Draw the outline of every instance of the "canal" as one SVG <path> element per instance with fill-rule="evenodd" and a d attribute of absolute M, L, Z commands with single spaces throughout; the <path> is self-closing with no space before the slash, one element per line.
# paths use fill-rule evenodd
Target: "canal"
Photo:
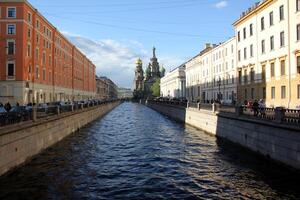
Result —
<path fill-rule="evenodd" d="M 300 199 L 299 176 L 275 164 L 244 150 L 225 141 L 221 141 L 200 131 L 190 127 L 186 127 L 140 104 L 124 103 L 102 118 L 98 120 L 40 154 L 27 164 L 13 172 L 0 178 L 0 199 L 233 199 Z"/>

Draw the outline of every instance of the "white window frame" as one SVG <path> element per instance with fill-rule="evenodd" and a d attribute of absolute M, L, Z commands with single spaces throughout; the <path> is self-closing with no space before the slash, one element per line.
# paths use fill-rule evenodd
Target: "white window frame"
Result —
<path fill-rule="evenodd" d="M 15 80 L 16 73 L 15 68 L 16 70 L 16 65 L 14 60 L 10 60 L 12 61 L 7 61 L 6 64 L 6 79 L 9 80 Z M 12 76 L 8 76 L 8 66 L 9 64 L 13 64 L 14 66 L 14 75 Z"/>
<path fill-rule="evenodd" d="M 15 7 L 7 7 L 6 17 L 10 19 L 15 19 L 17 15 L 17 8 Z M 9 13 L 8 15 L 9 11 L 9 9 L 15 9 L 15 16 L 13 17 L 9 17 Z"/>
<path fill-rule="evenodd" d="M 10 55 L 8 54 L 9 50 L 9 44 L 8 46 L 9 42 L 13 42 L 14 43 L 13 54 L 9 54 L 11 55 L 15 55 L 16 51 L 15 47 L 16 43 L 14 39 L 7 39 L 6 44 L 6 55 Z"/>
<path fill-rule="evenodd" d="M 16 24 L 7 24 L 6 29 L 6 31 L 7 35 L 16 35 Z M 14 26 L 14 32 L 11 34 L 9 32 L 8 26 L 9 27 L 10 26 Z"/>
<path fill-rule="evenodd" d="M 28 12 L 27 15 L 27 19 L 30 24 L 32 24 L 33 19 L 31 18 L 33 17 L 31 12 Z M 29 16 L 30 14 L 30 18 L 29 20 Z"/>

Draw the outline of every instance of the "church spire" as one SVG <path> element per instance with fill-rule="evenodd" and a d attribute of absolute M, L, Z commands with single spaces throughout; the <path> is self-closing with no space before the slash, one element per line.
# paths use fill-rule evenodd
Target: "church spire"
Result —
<path fill-rule="evenodd" d="M 156 58 L 156 52 L 155 54 L 156 49 L 154 45 L 153 50 L 153 58 Z"/>

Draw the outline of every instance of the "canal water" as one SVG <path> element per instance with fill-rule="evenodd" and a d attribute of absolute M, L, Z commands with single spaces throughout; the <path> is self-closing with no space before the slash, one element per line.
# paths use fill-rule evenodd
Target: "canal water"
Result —
<path fill-rule="evenodd" d="M 300 199 L 300 194 L 299 176 L 285 169 L 225 141 L 221 141 L 200 131 L 190 127 L 186 127 L 140 104 L 124 103 L 102 118 L 93 123 L 37 156 L 31 162 L 12 173 L 0 178 L 0 199 Z"/>

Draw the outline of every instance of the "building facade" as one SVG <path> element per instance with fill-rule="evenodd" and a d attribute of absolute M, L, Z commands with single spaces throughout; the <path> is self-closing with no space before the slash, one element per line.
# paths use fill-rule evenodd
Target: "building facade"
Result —
<path fill-rule="evenodd" d="M 26 0 L 0 0 L 0 33 L 1 39 L 0 44 L 2 48 L 0 50 L 0 102 L 9 102 L 13 104 L 17 102 L 21 104 L 26 104 L 30 102 L 43 103 L 55 101 L 81 100 L 95 97 L 96 90 L 95 75 L 95 65 L 89 60 L 70 42 Z"/>
<path fill-rule="evenodd" d="M 218 45 L 206 44 L 204 49 L 196 56 L 187 62 L 186 66 L 187 98 L 192 101 L 199 101 L 203 102 L 218 101 L 229 104 L 234 103 L 236 100 L 237 87 L 236 78 L 237 69 L 236 66 L 236 45 L 235 38 L 232 38 L 227 41 Z"/>
<path fill-rule="evenodd" d="M 131 89 L 125 88 L 118 88 L 118 99 L 129 99 L 133 98 L 133 91 Z"/>
<path fill-rule="evenodd" d="M 300 106 L 300 0 L 266 0 L 256 4 L 241 15 L 241 16 L 234 24 L 237 42 L 238 88 L 238 101 L 242 102 L 246 100 L 252 100 L 265 99 L 268 107 L 276 107 L 281 106 L 287 108 L 295 108 Z"/>
<path fill-rule="evenodd" d="M 97 94 L 96 96 L 102 100 L 108 100 L 117 99 L 118 97 L 118 88 L 116 84 L 110 79 L 106 77 L 96 77 Z"/>
<path fill-rule="evenodd" d="M 186 96 L 185 90 L 186 86 L 185 66 L 185 64 L 182 65 L 168 73 L 163 77 L 161 78 L 160 85 L 160 93 L 162 97 L 175 98 L 185 98 Z"/>

